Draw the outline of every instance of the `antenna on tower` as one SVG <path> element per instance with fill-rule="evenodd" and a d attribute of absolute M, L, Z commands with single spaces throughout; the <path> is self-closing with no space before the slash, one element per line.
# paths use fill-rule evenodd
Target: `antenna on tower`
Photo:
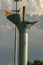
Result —
<path fill-rule="evenodd" d="M 20 12 L 20 7 L 18 11 L 17 6 L 18 1 L 23 1 L 21 0 L 14 0 L 16 3 L 16 10 L 12 10 L 12 12 L 16 12 L 16 14 Z"/>

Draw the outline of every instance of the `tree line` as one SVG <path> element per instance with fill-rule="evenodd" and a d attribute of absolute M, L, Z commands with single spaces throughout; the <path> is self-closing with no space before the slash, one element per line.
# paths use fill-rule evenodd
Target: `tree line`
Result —
<path fill-rule="evenodd" d="M 43 61 L 37 60 L 36 60 L 32 62 L 28 61 L 27 64 L 28 65 L 43 65 Z"/>

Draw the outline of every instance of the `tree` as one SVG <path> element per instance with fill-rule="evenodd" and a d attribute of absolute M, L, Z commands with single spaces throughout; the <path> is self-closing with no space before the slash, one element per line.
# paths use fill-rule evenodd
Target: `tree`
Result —
<path fill-rule="evenodd" d="M 40 60 L 35 60 L 32 65 L 42 65 L 42 64 Z"/>

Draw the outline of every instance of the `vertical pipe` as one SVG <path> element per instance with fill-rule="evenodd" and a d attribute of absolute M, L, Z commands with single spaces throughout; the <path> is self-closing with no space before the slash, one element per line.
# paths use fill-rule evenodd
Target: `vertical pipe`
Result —
<path fill-rule="evenodd" d="M 16 25 L 15 28 L 15 41 L 14 52 L 14 65 L 16 64 L 16 59 L 15 61 L 16 57 Z"/>
<path fill-rule="evenodd" d="M 19 33 L 19 65 L 27 65 L 28 53 L 28 32 L 23 32 L 23 31 Z"/>
<path fill-rule="evenodd" d="M 17 13 L 17 0 L 16 2 L 16 15 Z"/>

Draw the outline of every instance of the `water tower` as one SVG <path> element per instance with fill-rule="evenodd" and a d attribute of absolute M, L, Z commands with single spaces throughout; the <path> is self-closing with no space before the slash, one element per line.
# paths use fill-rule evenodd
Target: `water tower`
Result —
<path fill-rule="evenodd" d="M 17 26 L 19 33 L 19 60 L 18 65 L 27 65 L 28 57 L 28 44 L 29 44 L 28 40 L 28 36 L 30 28 L 30 27 L 36 23 L 37 23 L 37 21 L 29 22 L 30 21 L 25 21 L 25 11 L 26 7 L 24 5 L 23 8 L 23 18 L 21 22 L 19 11 L 21 11 L 17 9 L 17 2 L 20 0 L 15 0 L 16 4 L 16 10 L 12 10 L 12 12 L 5 11 L 5 12 L 7 19 L 8 19 L 14 24 Z M 14 60 L 14 65 L 16 65 L 15 62 Z M 15 29 L 15 31 L 16 31 L 16 30 Z M 16 43 L 15 42 L 15 44 L 16 44 Z M 15 46 L 15 48 L 16 48 L 16 47 Z"/>

